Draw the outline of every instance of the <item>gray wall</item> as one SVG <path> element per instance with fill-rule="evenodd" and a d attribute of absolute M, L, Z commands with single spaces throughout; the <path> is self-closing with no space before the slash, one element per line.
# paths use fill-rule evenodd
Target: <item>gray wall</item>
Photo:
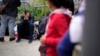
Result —
<path fill-rule="evenodd" d="M 82 48 L 82 56 L 100 56 L 100 5 L 99 7 L 100 3 L 100 0 L 86 0 L 86 6 L 87 4 L 86 8 L 85 21 L 85 27 L 84 31 L 83 40 L 82 45 L 83 43 Z"/>

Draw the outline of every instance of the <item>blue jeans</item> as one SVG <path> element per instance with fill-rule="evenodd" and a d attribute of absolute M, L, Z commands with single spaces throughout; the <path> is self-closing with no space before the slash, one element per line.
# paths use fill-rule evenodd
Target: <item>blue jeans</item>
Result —
<path fill-rule="evenodd" d="M 10 16 L 4 15 L 1 16 L 1 20 L 0 33 L 0 38 L 3 38 L 5 35 L 6 28 L 8 27 L 9 31 L 9 35 L 11 39 L 12 38 L 14 37 L 14 28 L 16 19 L 17 18 L 13 17 Z"/>

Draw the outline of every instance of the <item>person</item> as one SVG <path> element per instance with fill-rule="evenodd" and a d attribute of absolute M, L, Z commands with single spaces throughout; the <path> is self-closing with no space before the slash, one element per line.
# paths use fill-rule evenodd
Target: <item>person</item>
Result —
<path fill-rule="evenodd" d="M 24 15 L 25 16 L 22 16 L 20 21 L 21 21 L 18 25 L 17 30 L 18 34 L 18 38 L 17 38 L 16 42 L 20 42 L 21 40 L 21 38 L 25 38 L 25 36 L 28 37 L 29 41 L 29 43 L 32 43 L 33 34 L 34 28 L 34 24 L 33 26 L 34 21 L 34 17 L 29 14 L 31 13 L 27 10 L 25 10 Z"/>
<path fill-rule="evenodd" d="M 74 16 L 72 21 L 71 22 L 69 31 L 71 32 L 69 32 L 71 37 L 71 42 L 76 43 L 80 43 L 81 41 L 83 32 L 84 24 L 85 19 L 84 18 L 85 6 L 86 8 L 85 0 L 82 0 L 80 7 L 77 14 Z M 77 34 L 74 34 L 75 33 Z"/>
<path fill-rule="evenodd" d="M 47 15 L 42 17 L 42 18 L 39 22 L 39 26 L 38 30 L 39 32 L 38 39 L 40 39 L 40 38 L 45 32 L 46 27 L 48 19 L 49 19 L 49 14 L 51 13 L 47 13 Z"/>
<path fill-rule="evenodd" d="M 49 6 L 51 10 L 51 12 L 49 16 L 49 20 L 47 25 L 45 34 L 44 34 L 40 40 L 41 41 L 41 45 L 46 46 L 46 56 L 58 56 L 56 48 L 58 44 L 61 40 L 63 35 L 65 34 L 66 30 L 68 30 L 70 22 L 72 17 L 72 13 L 75 13 L 70 11 L 72 11 L 71 8 L 73 7 L 70 7 L 71 5 L 70 6 L 71 0 L 47 0 Z"/>
<path fill-rule="evenodd" d="M 73 18 L 71 21 L 70 27 L 68 32 L 66 32 L 66 33 L 63 37 L 63 38 L 60 43 L 59 43 L 57 47 L 57 51 L 59 56 L 72 56 L 73 50 L 76 44 L 81 43 L 82 36 L 83 30 L 84 26 L 83 28 L 84 22 L 84 15 L 85 7 L 84 0 L 83 0 L 81 6 L 78 11 L 78 12 Z"/>
<path fill-rule="evenodd" d="M 6 7 L 3 12 L 2 17 L 1 15 L 1 20 L 0 33 L 0 41 L 3 42 L 4 42 L 5 31 L 7 27 L 9 28 L 9 32 L 10 40 L 11 41 L 15 40 L 14 35 L 14 28 L 17 15 L 18 11 L 18 10 L 17 6 L 18 8 L 21 4 L 20 0 L 9 0 L 9 3 L 8 0 L 2 0 L 3 4 L 4 4 L 8 3 Z"/>

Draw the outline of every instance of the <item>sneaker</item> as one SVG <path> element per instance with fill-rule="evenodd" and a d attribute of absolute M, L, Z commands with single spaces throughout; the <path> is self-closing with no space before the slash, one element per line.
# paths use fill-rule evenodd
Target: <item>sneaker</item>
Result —
<path fill-rule="evenodd" d="M 10 38 L 10 41 L 14 41 L 16 39 L 14 38 Z"/>
<path fill-rule="evenodd" d="M 0 38 L 0 42 L 4 42 L 4 38 Z"/>

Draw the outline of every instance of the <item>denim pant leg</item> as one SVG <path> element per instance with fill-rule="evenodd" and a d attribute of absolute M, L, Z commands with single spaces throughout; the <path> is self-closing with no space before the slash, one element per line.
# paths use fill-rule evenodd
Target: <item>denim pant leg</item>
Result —
<path fill-rule="evenodd" d="M 14 17 L 9 16 L 8 22 L 9 34 L 10 38 L 13 38 L 14 36 L 14 30 L 16 18 Z"/>
<path fill-rule="evenodd" d="M 5 32 L 7 25 L 7 17 L 4 15 L 1 16 L 1 20 L 0 24 L 1 22 L 0 31 L 0 38 L 4 37 L 5 36 Z"/>

